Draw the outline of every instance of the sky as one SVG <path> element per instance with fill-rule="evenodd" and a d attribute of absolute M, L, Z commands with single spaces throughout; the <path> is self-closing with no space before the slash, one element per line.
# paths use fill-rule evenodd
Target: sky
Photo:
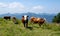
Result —
<path fill-rule="evenodd" d="M 55 14 L 60 12 L 60 0 L 0 0 L 0 14 L 10 13 L 14 14 L 15 13 L 29 13 L 27 12 L 36 13 L 42 13 Z"/>

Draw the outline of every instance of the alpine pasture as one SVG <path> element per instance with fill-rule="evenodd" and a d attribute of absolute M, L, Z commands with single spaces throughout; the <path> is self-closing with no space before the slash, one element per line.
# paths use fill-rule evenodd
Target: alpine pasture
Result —
<path fill-rule="evenodd" d="M 0 36 L 60 36 L 60 24 L 54 23 L 44 23 L 41 27 L 37 24 L 32 24 L 30 21 L 28 24 L 29 28 L 27 28 L 23 27 L 23 25 L 20 19 L 17 19 L 18 24 L 14 24 L 12 20 L 6 20 L 2 18 L 0 18 Z"/>

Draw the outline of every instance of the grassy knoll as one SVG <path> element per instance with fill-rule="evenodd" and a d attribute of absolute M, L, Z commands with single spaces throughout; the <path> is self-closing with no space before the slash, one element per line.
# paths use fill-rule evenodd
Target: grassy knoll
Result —
<path fill-rule="evenodd" d="M 29 21 L 29 27 L 31 28 L 24 28 L 23 25 L 19 19 L 18 23 L 19 21 L 19 24 L 14 24 L 10 19 L 10 21 L 2 19 L 0 19 L 0 36 L 60 36 L 60 24 L 53 23 L 49 23 L 43 24 L 40 28 L 38 24 L 31 24 Z"/>

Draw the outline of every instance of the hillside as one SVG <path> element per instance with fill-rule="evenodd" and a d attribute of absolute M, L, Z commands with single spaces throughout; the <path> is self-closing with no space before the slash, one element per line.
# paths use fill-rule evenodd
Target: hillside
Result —
<path fill-rule="evenodd" d="M 52 23 L 48 24 L 50 23 L 43 24 L 40 28 L 38 24 L 31 24 L 29 21 L 29 27 L 31 28 L 24 28 L 22 22 L 21 24 L 21 20 L 18 20 L 18 23 L 20 24 L 14 24 L 10 19 L 10 21 L 2 19 L 1 17 L 0 20 L 0 36 L 60 36 L 60 24 Z"/>
<path fill-rule="evenodd" d="M 8 14 L 4 14 L 0 15 L 0 17 L 3 17 L 8 15 L 9 16 L 16 16 L 16 18 L 21 19 L 22 16 L 24 15 L 28 15 L 30 20 L 30 17 L 34 16 L 35 17 L 46 18 L 46 19 L 48 22 L 52 22 L 53 17 L 57 14 L 50 14 L 44 13 L 40 14 L 42 13 L 37 14 L 33 13 L 17 13 L 13 14 L 7 13 Z"/>

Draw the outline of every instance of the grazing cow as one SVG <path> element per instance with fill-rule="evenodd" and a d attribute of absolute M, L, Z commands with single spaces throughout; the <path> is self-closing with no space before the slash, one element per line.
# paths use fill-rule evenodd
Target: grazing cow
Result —
<path fill-rule="evenodd" d="M 13 17 L 12 20 L 15 24 L 18 24 L 16 17 Z"/>
<path fill-rule="evenodd" d="M 28 27 L 28 17 L 29 16 L 26 15 L 22 16 L 22 22 L 24 25 L 24 27 Z"/>
<path fill-rule="evenodd" d="M 11 16 L 4 16 L 3 18 L 7 20 L 10 20 L 11 18 Z"/>
<path fill-rule="evenodd" d="M 36 23 L 38 22 L 34 21 L 37 19 L 35 17 L 31 17 L 30 21 Z"/>
<path fill-rule="evenodd" d="M 38 23 L 40 27 L 45 21 L 45 19 L 41 18 L 31 17 L 30 21 L 34 23 Z"/>

